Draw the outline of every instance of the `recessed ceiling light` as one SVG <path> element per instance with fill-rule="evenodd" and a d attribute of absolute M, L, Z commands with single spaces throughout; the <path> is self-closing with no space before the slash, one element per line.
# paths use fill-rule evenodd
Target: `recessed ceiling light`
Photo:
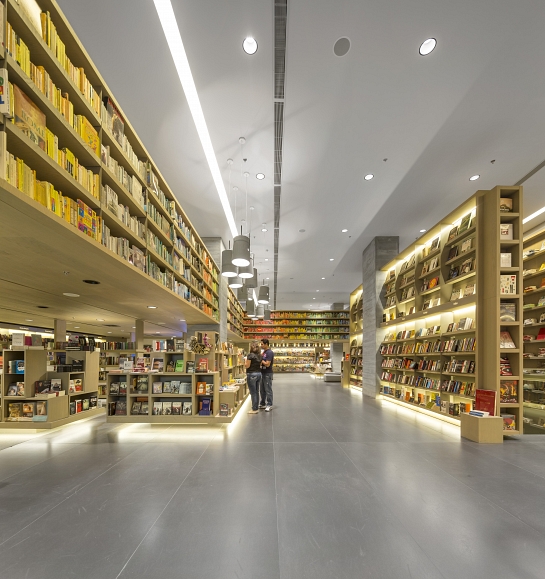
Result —
<path fill-rule="evenodd" d="M 316 292 L 319 292 L 321 290 L 316 290 Z"/>
<path fill-rule="evenodd" d="M 163 322 L 159 322 L 156 324 L 161 325 L 165 325 L 165 323 Z"/>
<path fill-rule="evenodd" d="M 267 277 L 266 280 L 269 280 L 271 278 Z"/>
<path fill-rule="evenodd" d="M 258 48 L 258 44 L 256 40 L 252 37 L 246 37 L 243 42 L 242 47 L 243 45 L 243 49 L 247 54 L 252 55 L 256 53 Z"/>
<path fill-rule="evenodd" d="M 136 329 L 135 325 L 134 327 L 133 325 L 132 329 Z"/>
<path fill-rule="evenodd" d="M 79 329 L 81 327 L 77 326 L 74 326 L 75 329 Z"/>
<path fill-rule="evenodd" d="M 156 332 L 156 334 L 160 334 L 160 332 Z"/>
<path fill-rule="evenodd" d="M 87 279 L 85 280 L 83 280 L 83 282 L 91 285 L 99 285 L 100 283 L 99 281 Z"/>
<path fill-rule="evenodd" d="M 437 40 L 433 38 L 429 38 L 422 43 L 419 49 L 419 51 L 420 55 L 425 56 L 431 53 L 435 48 L 437 44 Z"/>
<path fill-rule="evenodd" d="M 262 173 L 258 173 L 256 176 L 257 179 L 259 180 L 263 180 L 265 177 L 266 176 Z"/>
<path fill-rule="evenodd" d="M 421 228 L 420 233 L 423 233 L 427 231 L 426 229 L 422 229 Z"/>
<path fill-rule="evenodd" d="M 104 322 L 103 321 L 105 320 L 103 319 L 96 319 L 96 321 Z"/>
<path fill-rule="evenodd" d="M 334 258 L 330 258 L 329 261 L 334 261 Z"/>
<path fill-rule="evenodd" d="M 268 262 L 268 258 L 265 258 L 265 261 Z"/>
<path fill-rule="evenodd" d="M 327 278 L 323 277 L 320 279 L 324 280 Z"/>
<path fill-rule="evenodd" d="M 32 319 L 27 319 L 24 321 L 31 322 L 34 320 Z"/>
<path fill-rule="evenodd" d="M 372 174 L 368 174 L 366 175 L 365 175 L 364 179 L 367 181 L 371 180 L 372 178 L 373 180 L 374 175 Z"/>
<path fill-rule="evenodd" d="M 110 334 L 113 332 L 111 331 L 106 332 L 109 334 Z"/>
<path fill-rule="evenodd" d="M 147 306 L 148 309 L 157 309 L 157 306 Z"/>
<path fill-rule="evenodd" d="M 266 228 L 262 228 L 261 230 L 262 232 L 266 232 L 269 230 Z"/>
<path fill-rule="evenodd" d="M 346 229 L 342 229 L 341 232 L 344 233 L 348 232 L 348 230 Z"/>
<path fill-rule="evenodd" d="M 80 294 L 77 294 L 68 292 L 64 292 L 63 295 L 67 297 L 80 297 Z"/>
<path fill-rule="evenodd" d="M 470 181 L 474 181 L 478 179 L 479 179 L 480 175 L 474 175 L 469 178 Z"/>
<path fill-rule="evenodd" d="M 314 298 L 316 297 L 312 298 L 314 300 L 317 298 Z"/>

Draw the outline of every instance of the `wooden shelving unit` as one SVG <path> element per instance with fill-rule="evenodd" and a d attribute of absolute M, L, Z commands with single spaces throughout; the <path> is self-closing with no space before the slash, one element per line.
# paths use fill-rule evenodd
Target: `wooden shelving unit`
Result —
<path fill-rule="evenodd" d="M 523 275 L 522 279 L 523 305 L 523 338 L 522 342 L 523 352 L 523 430 L 525 434 L 545 434 L 545 340 L 543 336 L 545 324 L 545 229 L 530 235 L 524 239 L 523 254 Z M 543 335 L 538 339 L 541 331 Z"/>
<path fill-rule="evenodd" d="M 362 360 L 363 318 L 363 312 L 362 285 L 352 292 L 350 296 L 350 344 L 348 366 L 348 385 L 361 388 L 362 384 Z"/>
<path fill-rule="evenodd" d="M 129 285 L 133 295 L 146 296 L 151 293 L 169 309 L 181 313 L 188 323 L 213 323 L 219 321 L 219 270 L 182 208 L 67 21 L 55 0 L 38 0 L 41 9 L 50 14 L 49 30 L 56 28 L 56 35 L 64 44 L 64 49 L 56 52 L 67 56 L 61 61 L 56 56 L 53 41 L 47 44 L 45 31 L 36 29 L 15 0 L 6 0 L 5 12 L 7 16 L 5 58 L 2 66 L 7 69 L 13 106 L 4 121 L 0 136 L 0 149 L 6 152 L 7 162 L 0 167 L 0 227 L 13 234 L 13 245 L 7 244 L 5 250 L 27 266 L 34 259 L 17 240 L 16 231 L 29 231 L 52 251 L 62 253 L 70 247 L 72 266 L 105 272 L 100 276 L 102 280 L 118 279 L 114 286 Z M 14 118 L 24 100 L 33 111 L 36 134 L 29 134 Z M 32 274 L 49 285 L 46 268 L 38 267 Z M 45 73 L 63 95 L 60 101 L 56 92 L 41 81 Z M 24 282 L 24 275 L 14 262 L 12 282 Z M 16 160 L 25 165 L 25 181 L 19 181 Z M 108 299 L 125 305 L 128 301 L 110 291 Z"/>
<path fill-rule="evenodd" d="M 2 414 L 1 418 L 2 428 L 25 429 L 46 429 L 55 428 L 79 420 L 95 416 L 105 411 L 97 406 L 98 397 L 98 372 L 99 352 L 73 351 L 66 352 L 66 361 L 68 365 L 75 360 L 83 360 L 83 370 L 60 372 L 47 370 L 47 352 L 43 349 L 28 349 L 3 350 L 4 371 L 2 377 Z M 37 381 L 57 379 L 61 382 L 63 395 L 51 397 L 37 395 L 35 387 Z M 20 361 L 24 366 L 24 373 L 10 373 L 10 362 Z M 8 395 L 12 384 L 22 384 L 18 395 Z M 81 390 L 71 391 L 71 381 L 77 380 L 81 383 Z M 34 414 L 25 419 L 25 407 Z"/>
<path fill-rule="evenodd" d="M 274 365 L 274 373 L 309 373 L 313 372 L 316 364 L 316 349 L 315 345 L 307 345 L 296 343 L 271 343 L 271 347 L 275 354 Z"/>
<path fill-rule="evenodd" d="M 517 402 L 505 403 L 503 381 L 517 379 L 522 363 L 521 294 L 500 295 L 500 275 L 516 275 L 520 283 L 522 261 L 520 236 L 521 231 L 522 187 L 497 187 L 489 191 L 479 191 L 385 266 L 386 276 L 383 292 L 384 315 L 380 330 L 382 341 L 380 349 L 382 370 L 380 383 L 383 396 L 410 407 L 417 407 L 452 422 L 459 422 L 459 414 L 472 408 L 476 389 L 494 390 L 497 394 L 496 414 L 514 414 L 516 424 L 521 425 L 522 389 L 518 381 Z M 516 320 L 504 326 L 500 324 L 500 301 L 515 304 Z M 509 331 L 517 347 L 507 350 L 500 348 L 500 331 Z M 508 359 L 514 376 L 500 376 L 500 356 Z M 500 224 L 512 224 L 513 240 L 500 239 Z M 513 210 L 507 213 L 500 213 L 500 199 L 511 199 Z M 500 253 L 511 253 L 511 267 L 501 267 Z M 518 434 L 520 426 L 513 430 L 504 430 L 504 434 Z"/>
<path fill-rule="evenodd" d="M 244 321 L 244 339 L 249 340 L 259 340 L 264 337 L 270 340 L 282 341 L 293 340 L 297 341 L 308 340 L 319 342 L 340 342 L 348 340 L 350 328 L 349 311 L 272 311 L 270 321 L 260 320 L 254 321 L 247 318 Z"/>
<path fill-rule="evenodd" d="M 245 313 L 236 296 L 232 289 L 228 287 L 227 321 L 228 337 L 233 340 L 242 340 L 244 336 L 244 319 Z"/>

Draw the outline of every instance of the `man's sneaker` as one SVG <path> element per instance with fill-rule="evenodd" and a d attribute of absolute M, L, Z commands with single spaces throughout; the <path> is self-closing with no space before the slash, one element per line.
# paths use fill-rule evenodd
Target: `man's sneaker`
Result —
<path fill-rule="evenodd" d="M 248 414 L 256 414 L 260 411 L 256 410 L 258 409 L 254 410 L 253 409 L 249 411 Z"/>
<path fill-rule="evenodd" d="M 266 405 L 264 404 L 260 404 L 258 408 L 261 409 L 266 409 Z"/>
<path fill-rule="evenodd" d="M 265 411 L 268 412 L 270 412 L 272 410 L 272 406 L 269 405 L 265 407 Z"/>

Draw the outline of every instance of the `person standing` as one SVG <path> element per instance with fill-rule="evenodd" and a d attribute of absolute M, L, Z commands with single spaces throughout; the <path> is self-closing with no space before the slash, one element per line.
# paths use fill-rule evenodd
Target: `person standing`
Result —
<path fill-rule="evenodd" d="M 261 368 L 262 357 L 259 343 L 254 341 L 250 345 L 250 352 L 245 359 L 245 364 L 248 386 L 250 391 L 252 404 L 252 409 L 248 414 L 255 414 L 259 412 L 258 407 L 262 379 Z"/>
<path fill-rule="evenodd" d="M 273 373 L 274 353 L 269 346 L 269 340 L 264 337 L 261 341 L 261 346 L 263 350 L 261 366 L 262 379 L 261 384 L 261 400 L 259 408 L 264 408 L 266 412 L 271 411 L 273 404 L 273 394 L 272 387 Z"/>

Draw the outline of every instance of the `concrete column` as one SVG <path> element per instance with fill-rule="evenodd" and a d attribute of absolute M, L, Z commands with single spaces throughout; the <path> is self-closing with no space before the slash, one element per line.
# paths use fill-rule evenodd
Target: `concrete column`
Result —
<path fill-rule="evenodd" d="M 131 339 L 136 343 L 136 349 L 143 352 L 144 342 L 144 320 L 139 319 L 135 320 L 135 327 L 136 325 L 135 331 L 131 335 Z M 132 339 L 132 336 L 134 336 L 134 339 Z"/>
<path fill-rule="evenodd" d="M 343 355 L 343 342 L 330 343 L 330 348 L 332 371 L 340 373 L 341 371 L 341 363 Z"/>
<path fill-rule="evenodd" d="M 66 342 L 66 320 L 60 320 L 54 319 L 54 342 Z"/>
<path fill-rule="evenodd" d="M 380 388 L 381 358 L 378 353 L 385 332 L 378 331 L 379 326 L 382 322 L 383 308 L 381 297 L 386 272 L 380 271 L 382 267 L 397 256 L 399 252 L 399 237 L 395 236 L 388 237 L 375 237 L 364 251 L 362 257 L 363 306 L 362 367 L 362 393 L 371 397 L 376 397 Z"/>
<path fill-rule="evenodd" d="M 227 278 L 219 275 L 218 283 L 219 285 L 219 307 L 220 317 L 219 326 L 209 330 L 219 332 L 220 342 L 227 342 L 227 321 L 228 299 L 228 285 Z M 222 253 L 225 248 L 222 239 L 218 237 L 206 237 L 202 239 L 208 251 L 220 270 L 222 265 L 221 260 Z"/>

